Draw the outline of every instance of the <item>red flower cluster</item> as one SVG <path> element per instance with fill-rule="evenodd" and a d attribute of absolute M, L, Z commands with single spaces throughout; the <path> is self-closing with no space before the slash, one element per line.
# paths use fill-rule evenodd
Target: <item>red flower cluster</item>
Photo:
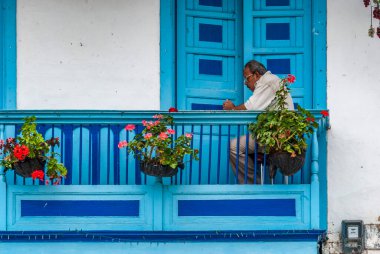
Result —
<path fill-rule="evenodd" d="M 21 146 L 17 144 L 18 145 L 15 145 L 13 152 L 14 156 L 19 160 L 22 161 L 28 156 L 29 152 L 29 150 L 27 146 L 23 145 L 21 145 Z"/>
<path fill-rule="evenodd" d="M 294 75 L 288 74 L 287 79 L 288 82 L 290 83 L 294 83 L 296 78 L 295 77 Z"/>
<path fill-rule="evenodd" d="M 315 120 L 315 119 L 311 117 L 307 117 L 306 120 L 309 122 L 314 122 Z"/>
<path fill-rule="evenodd" d="M 37 179 L 37 178 L 42 181 L 44 180 L 44 171 L 42 170 L 36 170 L 32 172 L 31 176 L 33 180 Z"/>
<path fill-rule="evenodd" d="M 366 8 L 367 7 L 368 7 L 370 3 L 370 0 L 363 0 L 363 2 Z"/>
<path fill-rule="evenodd" d="M 321 114 L 323 117 L 328 117 L 329 116 L 329 112 L 327 110 L 323 110 L 322 109 Z"/>
<path fill-rule="evenodd" d="M 380 19 L 380 8 L 379 7 L 375 7 L 373 11 L 373 18 L 378 19 Z"/>
<path fill-rule="evenodd" d="M 169 112 L 178 112 L 178 109 L 174 107 L 170 107 L 172 108 L 169 108 Z"/>

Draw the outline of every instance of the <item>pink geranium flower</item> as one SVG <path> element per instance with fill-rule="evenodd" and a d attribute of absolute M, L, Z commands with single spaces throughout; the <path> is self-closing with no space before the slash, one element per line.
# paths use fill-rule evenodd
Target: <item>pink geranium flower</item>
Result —
<path fill-rule="evenodd" d="M 135 129 L 135 125 L 131 124 L 129 124 L 125 126 L 125 130 L 129 131 L 133 131 Z"/>
<path fill-rule="evenodd" d="M 167 131 L 170 135 L 171 135 L 175 134 L 175 130 L 169 128 Z"/>
<path fill-rule="evenodd" d="M 168 136 L 165 132 L 161 132 L 159 135 L 159 138 L 162 140 L 164 140 L 168 138 Z"/>
<path fill-rule="evenodd" d="M 163 117 L 163 115 L 161 114 L 157 114 L 153 116 L 153 118 L 158 119 L 162 119 Z"/>
<path fill-rule="evenodd" d="M 125 141 L 120 141 L 118 145 L 118 149 L 119 147 L 120 149 L 127 146 L 128 144 L 128 142 L 124 140 Z"/>
<path fill-rule="evenodd" d="M 187 138 L 192 138 L 193 135 L 190 133 L 186 133 L 185 136 Z"/>
<path fill-rule="evenodd" d="M 152 137 L 152 133 L 148 133 L 143 137 L 148 140 L 149 139 Z"/>

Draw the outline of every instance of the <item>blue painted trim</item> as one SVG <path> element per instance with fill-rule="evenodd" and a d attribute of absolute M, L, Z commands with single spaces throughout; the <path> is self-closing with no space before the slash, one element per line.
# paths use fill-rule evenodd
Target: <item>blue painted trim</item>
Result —
<path fill-rule="evenodd" d="M 312 1 L 313 17 L 312 25 L 313 29 L 313 57 L 313 95 L 314 101 L 313 108 L 318 109 L 323 109 L 327 107 L 327 39 L 326 37 L 327 33 L 326 29 L 327 17 L 327 0 L 322 0 L 318 1 Z"/>
<path fill-rule="evenodd" d="M 175 0 L 160 0 L 160 109 L 167 111 L 171 107 L 176 107 L 176 90 L 175 85 L 176 81 L 175 70 Z"/>
<path fill-rule="evenodd" d="M 322 230 L 263 230 L 261 231 L 192 231 L 188 232 L 184 231 L 163 232 L 129 231 L 21 231 L 0 231 L 0 242 L 74 242 L 78 241 L 91 242 L 175 242 L 260 242 L 258 241 L 285 242 L 299 241 L 308 242 L 315 242 L 326 232 Z"/>
<path fill-rule="evenodd" d="M 327 19 L 327 0 L 321 0 L 319 1 L 312 1 L 313 16 L 312 27 L 314 28 L 313 35 L 313 69 L 313 96 L 314 100 L 313 105 L 313 109 L 322 109 L 327 108 L 327 34 L 326 27 Z M 320 150 L 319 157 L 319 203 L 320 229 L 327 229 L 327 212 L 328 208 L 327 199 L 327 149 L 326 130 L 324 129 L 319 137 Z"/>
<path fill-rule="evenodd" d="M 1 41 L 0 46 L 0 70 L 2 70 L 0 77 L 0 109 L 16 109 L 16 97 L 17 99 L 16 90 L 17 79 L 16 68 L 16 54 L 17 56 L 16 49 L 16 0 L 0 0 L 0 37 Z"/>
<path fill-rule="evenodd" d="M 296 204 L 295 199 L 238 199 L 234 200 L 222 199 L 217 200 L 178 200 L 178 216 L 296 216 Z"/>
<path fill-rule="evenodd" d="M 21 217 L 28 216 L 139 216 L 139 200 L 21 200 Z"/>

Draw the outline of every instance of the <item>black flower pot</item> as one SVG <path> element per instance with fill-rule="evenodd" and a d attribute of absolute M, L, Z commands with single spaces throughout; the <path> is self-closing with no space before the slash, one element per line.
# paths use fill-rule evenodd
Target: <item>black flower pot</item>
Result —
<path fill-rule="evenodd" d="M 44 170 L 44 167 L 46 162 L 47 161 L 36 158 L 26 158 L 24 161 L 18 162 L 14 164 L 14 170 L 16 173 L 17 174 L 24 177 L 31 177 L 32 172 L 36 170 Z"/>
<path fill-rule="evenodd" d="M 269 155 L 269 161 L 271 165 L 271 171 L 274 170 L 274 171 L 270 173 L 272 178 L 272 176 L 274 177 L 276 169 L 279 168 L 282 174 L 286 176 L 290 176 L 293 175 L 299 171 L 303 166 L 305 162 L 305 153 L 298 155 L 294 157 L 291 157 L 289 153 L 285 152 L 280 152 Z"/>
<path fill-rule="evenodd" d="M 178 167 L 177 167 L 175 168 L 174 169 L 167 165 L 156 164 L 152 162 L 148 162 L 142 161 L 140 164 L 141 171 L 146 174 L 151 176 L 162 177 L 170 177 L 176 175 L 178 171 L 178 168 L 179 166 L 182 170 L 183 168 L 183 163 L 179 163 Z"/>

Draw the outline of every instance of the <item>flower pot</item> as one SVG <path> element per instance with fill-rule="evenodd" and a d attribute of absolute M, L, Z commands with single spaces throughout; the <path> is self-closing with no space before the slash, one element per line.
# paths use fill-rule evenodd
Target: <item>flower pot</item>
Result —
<path fill-rule="evenodd" d="M 300 170 L 303 166 L 305 162 L 305 153 L 298 155 L 295 157 L 291 157 L 289 153 L 285 152 L 280 152 L 269 155 L 269 161 L 274 171 L 278 168 L 279 168 L 282 174 L 286 176 L 290 176 L 293 175 Z M 271 176 L 273 175 L 274 177 L 275 173 L 276 172 L 271 172 Z"/>
<path fill-rule="evenodd" d="M 178 171 L 178 167 L 182 168 L 183 170 L 183 163 L 181 163 L 175 168 L 174 169 L 167 165 L 155 164 L 151 162 L 147 162 L 143 161 L 139 163 L 141 164 L 140 165 L 141 171 L 146 174 L 151 176 L 162 177 L 170 177 L 176 175 Z"/>
<path fill-rule="evenodd" d="M 16 173 L 17 174 L 24 177 L 31 177 L 32 172 L 36 170 L 43 170 L 45 165 L 45 160 L 43 160 L 36 158 L 26 158 L 24 161 L 18 162 L 14 164 L 14 170 Z"/>

